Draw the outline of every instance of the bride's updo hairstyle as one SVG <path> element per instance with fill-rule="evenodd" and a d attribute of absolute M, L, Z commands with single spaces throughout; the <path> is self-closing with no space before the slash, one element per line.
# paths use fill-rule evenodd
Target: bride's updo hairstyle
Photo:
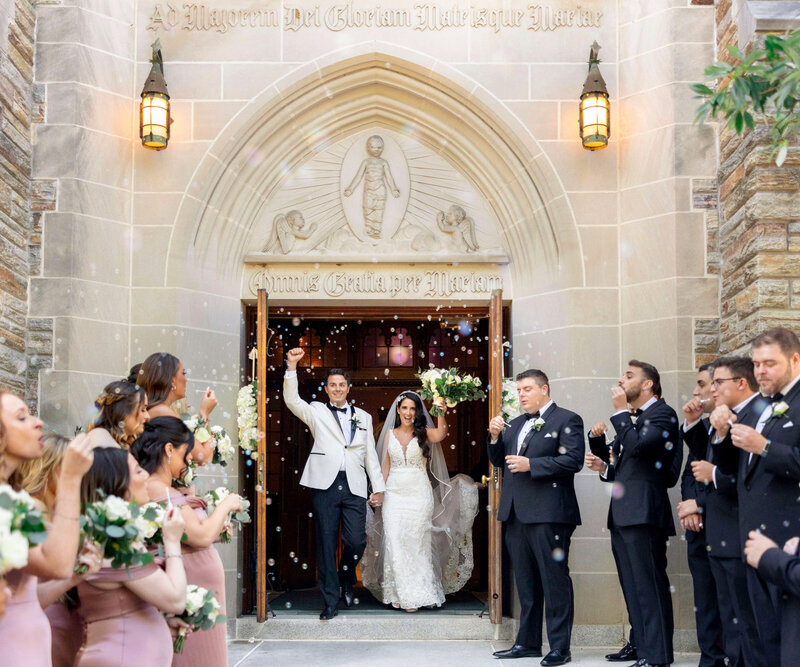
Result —
<path fill-rule="evenodd" d="M 138 372 L 138 384 L 146 392 L 148 400 L 148 408 L 165 402 L 171 393 L 173 384 L 173 378 L 177 375 L 180 364 L 180 360 L 173 355 L 165 352 L 157 352 L 148 356 L 142 364 Z"/>
<path fill-rule="evenodd" d="M 402 393 L 397 402 L 397 410 L 405 399 L 413 400 L 415 407 L 415 416 L 413 426 L 413 433 L 416 438 L 423 455 L 426 459 L 430 460 L 430 445 L 427 439 L 427 422 L 423 405 L 419 396 L 412 392 Z M 396 411 L 394 428 L 399 427 L 401 422 L 399 412 Z"/>
<path fill-rule="evenodd" d="M 184 444 L 188 445 L 184 453 L 184 462 L 194 446 L 194 436 L 181 419 L 169 416 L 162 416 L 150 420 L 145 424 L 144 431 L 134 442 L 131 448 L 131 452 L 145 471 L 152 474 L 159 468 L 162 462 L 167 456 L 165 450 L 166 444 L 172 444 L 176 448 L 181 448 Z"/>
<path fill-rule="evenodd" d="M 109 383 L 97 398 L 95 404 L 100 413 L 89 428 L 89 432 L 95 428 L 102 428 L 108 431 L 116 442 L 123 448 L 128 448 L 136 437 L 125 433 L 124 423 L 126 418 L 138 412 L 141 406 L 146 400 L 145 391 L 140 387 L 125 380 Z"/>

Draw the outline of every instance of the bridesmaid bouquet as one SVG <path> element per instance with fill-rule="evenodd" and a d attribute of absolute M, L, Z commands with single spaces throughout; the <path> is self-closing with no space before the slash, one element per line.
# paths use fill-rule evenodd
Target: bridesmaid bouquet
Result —
<path fill-rule="evenodd" d="M 236 451 L 230 438 L 223 427 L 216 425 L 210 428 L 211 434 L 214 438 L 216 442 L 212 463 L 223 466 L 227 466 L 233 459 Z"/>
<path fill-rule="evenodd" d="M 188 585 L 186 592 L 186 606 L 184 612 L 177 616 L 194 630 L 209 630 L 217 624 L 225 621 L 225 616 L 219 613 L 221 606 L 212 593 L 205 588 L 194 585 Z M 182 653 L 184 646 L 187 632 L 187 628 L 181 628 L 173 644 L 174 653 Z"/>
<path fill-rule="evenodd" d="M 210 516 L 221 501 L 230 494 L 230 491 L 224 487 L 218 487 L 218 488 L 206 494 L 202 499 L 207 503 L 206 512 Z M 241 530 L 243 525 L 252 521 L 248 511 L 250 507 L 250 501 L 246 499 L 242 499 L 243 507 L 242 511 L 231 513 L 227 522 L 231 524 L 237 529 Z M 222 543 L 227 543 L 231 542 L 231 538 L 226 529 L 222 531 L 220 538 Z"/>
<path fill-rule="evenodd" d="M 110 559 L 112 568 L 139 566 L 153 562 L 154 558 L 145 547 L 146 533 L 144 525 L 140 519 L 143 518 L 142 508 L 134 501 L 128 502 L 118 497 L 110 495 L 101 500 L 87 505 L 80 521 L 83 540 L 91 540 L 99 546 L 104 559 Z M 74 569 L 77 574 L 85 574 L 88 566 L 79 562 Z"/>
<path fill-rule="evenodd" d="M 427 370 L 418 372 L 415 377 L 420 378 L 422 385 L 421 395 L 425 400 L 434 401 L 441 398 L 445 400 L 447 407 L 454 407 L 461 402 L 485 398 L 485 393 L 480 389 L 481 383 L 480 379 L 469 374 L 459 375 L 457 368 L 450 368 L 445 370 L 436 368 L 432 366 Z M 429 412 L 433 416 L 443 416 L 443 411 L 438 405 L 434 404 Z"/>
<path fill-rule="evenodd" d="M 521 409 L 519 401 L 519 396 L 517 390 L 515 378 L 504 378 L 503 385 L 501 411 L 502 417 L 507 423 L 521 414 Z"/>
<path fill-rule="evenodd" d="M 173 480 L 173 486 L 177 488 L 187 488 L 191 486 L 195 477 L 196 462 L 190 461 L 182 474 L 179 478 Z"/>
<path fill-rule="evenodd" d="M 143 539 L 145 545 L 150 546 L 163 544 L 163 538 L 161 534 L 161 530 L 163 521 L 166 511 L 161 505 L 155 502 L 150 502 L 141 506 L 138 516 L 133 520 L 136 527 Z"/>
<path fill-rule="evenodd" d="M 256 383 L 254 382 L 244 386 L 239 390 L 237 398 L 237 407 L 238 415 L 237 419 L 239 440 L 239 447 L 244 450 L 246 455 L 253 459 L 257 458 L 257 445 L 258 437 L 257 414 L 257 401 L 256 403 L 257 392 Z"/>
<path fill-rule="evenodd" d="M 3 483 L 0 487 L 0 576 L 13 569 L 20 569 L 27 565 L 29 548 L 45 541 L 47 536 L 44 521 L 41 513 L 28 493 L 24 491 L 16 491 L 9 485 Z"/>

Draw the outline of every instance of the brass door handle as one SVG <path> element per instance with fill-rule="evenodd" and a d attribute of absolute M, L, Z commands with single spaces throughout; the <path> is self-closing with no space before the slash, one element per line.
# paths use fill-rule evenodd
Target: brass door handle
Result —
<path fill-rule="evenodd" d="M 488 484 L 491 480 L 491 478 L 486 476 L 487 475 L 482 475 L 481 480 L 483 484 Z"/>

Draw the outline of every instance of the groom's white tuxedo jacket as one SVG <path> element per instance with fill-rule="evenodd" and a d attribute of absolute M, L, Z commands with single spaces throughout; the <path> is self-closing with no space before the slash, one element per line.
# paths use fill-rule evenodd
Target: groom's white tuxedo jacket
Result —
<path fill-rule="evenodd" d="M 316 401 L 309 403 L 300 398 L 298 391 L 298 382 L 296 374 L 284 378 L 284 400 L 290 411 L 307 425 L 314 439 L 314 443 L 300 480 L 301 485 L 316 489 L 329 489 L 340 470 L 343 451 L 348 484 L 352 494 L 367 498 L 367 474 L 371 482 L 373 492 L 384 492 L 385 485 L 376 450 L 371 416 L 363 410 L 351 405 L 358 422 L 349 445 L 333 413 L 326 404 Z"/>

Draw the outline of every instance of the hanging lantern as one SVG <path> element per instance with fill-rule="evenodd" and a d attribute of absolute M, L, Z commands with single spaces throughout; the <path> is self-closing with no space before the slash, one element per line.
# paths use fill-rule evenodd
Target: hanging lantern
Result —
<path fill-rule="evenodd" d="M 589 69 L 580 99 L 579 114 L 579 129 L 583 147 L 589 150 L 598 150 L 607 147 L 610 134 L 610 104 L 608 90 L 599 69 L 599 61 L 598 54 L 600 47 L 595 40 L 590 49 Z"/>
<path fill-rule="evenodd" d="M 143 147 L 155 150 L 162 150 L 167 147 L 169 139 L 171 122 L 169 96 L 163 70 L 163 64 L 160 41 L 156 40 L 152 45 L 152 67 L 141 93 L 140 116 L 140 135 Z"/>

